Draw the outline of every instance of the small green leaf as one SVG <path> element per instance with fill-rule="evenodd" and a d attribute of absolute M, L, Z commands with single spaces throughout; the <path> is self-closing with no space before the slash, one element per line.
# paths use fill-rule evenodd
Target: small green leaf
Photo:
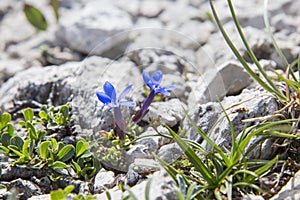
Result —
<path fill-rule="evenodd" d="M 62 174 L 68 176 L 69 174 L 67 169 L 61 168 L 53 168 L 53 170 L 60 174 Z"/>
<path fill-rule="evenodd" d="M 12 136 L 10 134 L 6 133 L 2 134 L 1 138 L 1 142 L 3 146 L 7 146 L 6 147 L 10 145 L 10 141 Z"/>
<path fill-rule="evenodd" d="M 58 0 L 51 0 L 51 5 L 53 9 L 55 16 L 57 23 L 59 19 L 59 4 Z"/>
<path fill-rule="evenodd" d="M 8 148 L 10 150 L 18 156 L 20 157 L 24 157 L 24 155 L 19 151 L 17 146 L 13 145 L 9 145 Z"/>
<path fill-rule="evenodd" d="M 55 150 L 57 147 L 57 142 L 55 138 L 51 138 L 51 141 L 52 151 L 56 151 Z"/>
<path fill-rule="evenodd" d="M 64 190 L 66 194 L 70 194 L 74 189 L 75 188 L 74 185 L 71 185 L 67 186 Z"/>
<path fill-rule="evenodd" d="M 23 8 L 23 12 L 24 12 L 27 19 L 34 27 L 40 30 L 46 30 L 47 28 L 47 22 L 44 16 L 41 12 L 40 10 L 39 10 L 35 7 L 29 4 L 25 3 Z"/>
<path fill-rule="evenodd" d="M 46 160 L 47 158 L 47 154 L 48 148 L 50 144 L 50 141 L 45 141 L 41 143 L 40 146 L 40 155 L 42 159 Z"/>
<path fill-rule="evenodd" d="M 18 136 L 13 136 L 10 141 L 10 144 L 13 145 L 17 146 L 19 148 L 17 149 L 21 151 L 24 143 L 24 142 L 22 138 Z"/>
<path fill-rule="evenodd" d="M 25 125 L 27 129 L 29 138 L 33 140 L 37 140 L 38 139 L 34 126 L 30 123 L 32 122 L 27 121 Z"/>
<path fill-rule="evenodd" d="M 84 153 L 88 148 L 89 147 L 89 143 L 82 140 L 79 140 L 76 145 L 76 157 L 78 157 Z"/>
<path fill-rule="evenodd" d="M 29 146 L 31 143 L 30 139 L 26 139 L 24 143 L 23 144 L 22 149 L 22 153 L 23 153 L 25 157 L 29 157 Z M 31 155 L 31 152 L 30 153 Z"/>
<path fill-rule="evenodd" d="M 27 122 L 32 122 L 34 114 L 33 110 L 30 108 L 25 108 L 27 109 L 23 110 L 23 116 L 26 122 L 29 121 Z"/>
<path fill-rule="evenodd" d="M 52 191 L 50 192 L 50 196 L 51 200 L 62 200 L 66 199 L 67 195 L 62 189 L 58 189 L 60 190 Z"/>
<path fill-rule="evenodd" d="M 49 116 L 48 115 L 44 110 L 41 110 L 38 115 L 39 115 L 40 119 L 42 119 L 44 121 L 48 121 Z"/>
<path fill-rule="evenodd" d="M 80 165 L 73 161 L 72 162 L 73 166 L 76 171 L 77 174 L 80 174 L 81 173 L 81 169 Z"/>
<path fill-rule="evenodd" d="M 8 126 L 7 125 L 11 120 L 11 115 L 9 113 L 5 113 L 1 115 L 0 118 L 0 129 L 1 131 L 4 127 Z"/>
<path fill-rule="evenodd" d="M 60 168 L 64 169 L 70 167 L 68 165 L 63 162 L 59 161 L 55 161 L 51 167 L 54 169 Z"/>
<path fill-rule="evenodd" d="M 11 151 L 6 147 L 1 145 L 0 148 L 7 154 Z"/>
<path fill-rule="evenodd" d="M 14 128 L 12 124 L 7 124 L 7 133 L 12 136 L 14 135 Z"/>
<path fill-rule="evenodd" d="M 65 146 L 59 151 L 57 155 L 58 159 L 59 160 L 63 162 L 67 161 L 72 158 L 75 152 L 75 150 L 74 146 L 69 144 L 70 145 Z"/>

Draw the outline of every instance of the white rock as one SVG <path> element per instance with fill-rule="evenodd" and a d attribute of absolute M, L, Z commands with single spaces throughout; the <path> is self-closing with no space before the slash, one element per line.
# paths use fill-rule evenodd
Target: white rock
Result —
<path fill-rule="evenodd" d="M 163 102 L 153 102 L 149 108 L 149 112 L 146 115 L 143 120 L 150 122 L 150 118 L 155 120 L 159 120 L 161 124 L 165 124 L 171 127 L 174 126 L 179 123 L 184 117 L 184 113 L 183 109 L 187 106 L 179 100 L 177 99 L 171 99 L 171 100 Z"/>
<path fill-rule="evenodd" d="M 229 61 L 218 67 L 216 69 L 212 69 L 208 71 L 202 76 L 198 79 L 197 83 L 195 83 L 189 96 L 188 101 L 188 105 L 191 106 L 200 103 L 200 104 L 209 102 L 210 101 L 216 101 L 218 98 L 221 99 L 226 95 L 231 95 L 236 94 L 249 85 L 251 82 L 250 76 L 244 70 L 239 63 L 233 61 Z"/>
<path fill-rule="evenodd" d="M 166 199 L 176 199 L 177 197 L 175 193 L 175 190 L 179 190 L 178 189 L 171 177 L 167 175 L 165 171 L 159 171 L 154 173 L 154 174 L 149 176 L 152 180 L 150 187 L 149 198 L 149 200 Z M 138 184 L 130 188 L 130 189 L 138 199 L 142 199 L 145 195 L 145 190 L 147 182 L 147 180 L 145 180 Z M 110 193 L 111 199 L 118 200 L 129 194 L 126 192 L 124 193 L 116 187 L 107 191 Z M 106 195 L 107 194 L 103 193 L 101 194 L 97 194 L 96 196 L 97 200 L 102 200 L 107 199 Z"/>
<path fill-rule="evenodd" d="M 300 171 L 298 171 L 289 181 L 285 186 L 283 186 L 281 190 L 275 196 L 270 199 L 272 200 L 283 200 L 281 199 L 289 200 L 293 200 L 300 199 Z"/>
<path fill-rule="evenodd" d="M 101 169 L 97 174 L 95 177 L 94 182 L 94 192 L 96 193 L 100 193 L 104 191 L 108 188 L 111 188 L 115 180 L 115 176 L 113 172 L 111 171 L 107 171 L 103 169 Z"/>
<path fill-rule="evenodd" d="M 95 54 L 100 55 L 106 52 L 111 51 L 115 47 L 117 52 L 122 49 L 122 44 L 128 40 L 128 36 L 126 32 L 127 31 L 132 28 L 132 23 L 131 18 L 127 12 L 121 10 L 117 7 L 110 3 L 110 1 L 94 1 L 85 5 L 85 7 L 75 12 L 74 10 L 68 14 L 65 15 L 60 22 L 60 28 L 58 29 L 56 34 L 59 39 L 65 42 L 71 48 L 80 52 L 88 54 Z M 114 56 L 112 52 L 112 56 Z"/>

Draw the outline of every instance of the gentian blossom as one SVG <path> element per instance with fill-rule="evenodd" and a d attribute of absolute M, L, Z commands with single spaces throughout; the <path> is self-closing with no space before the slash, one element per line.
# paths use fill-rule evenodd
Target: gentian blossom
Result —
<path fill-rule="evenodd" d="M 131 89 L 132 85 L 127 86 L 121 93 L 117 99 L 116 92 L 116 91 L 114 87 L 110 82 L 106 81 L 103 87 L 104 92 L 96 92 L 96 94 L 99 100 L 105 105 L 111 108 L 113 108 L 115 121 L 116 126 L 116 130 L 117 134 L 121 140 L 125 139 L 126 124 L 125 121 L 122 116 L 121 110 L 120 106 L 136 106 L 135 102 L 129 101 L 122 101 L 122 100 L 128 93 Z"/>
<path fill-rule="evenodd" d="M 141 105 L 140 110 L 137 111 L 131 120 L 137 123 L 141 121 L 144 116 L 146 115 L 149 110 L 150 109 L 148 109 L 156 94 L 157 95 L 159 93 L 165 95 L 165 96 L 169 96 L 171 90 L 175 89 L 175 86 L 171 86 L 161 87 L 159 86 L 162 80 L 163 75 L 161 71 L 155 71 L 152 75 L 152 77 L 150 77 L 149 73 L 145 71 L 144 70 L 142 74 L 145 84 L 150 88 L 150 92 L 143 104 Z"/>

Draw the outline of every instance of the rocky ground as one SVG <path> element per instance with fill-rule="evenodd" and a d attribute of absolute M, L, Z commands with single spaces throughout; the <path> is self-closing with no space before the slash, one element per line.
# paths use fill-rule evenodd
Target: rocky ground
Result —
<path fill-rule="evenodd" d="M 149 112 L 144 119 L 144 130 L 141 135 L 149 135 L 155 133 L 154 129 L 147 126 L 153 118 L 160 118 L 161 122 L 175 128 L 181 127 L 186 130 L 187 137 L 196 141 L 208 149 L 212 148 L 202 140 L 185 118 L 184 109 L 187 109 L 192 119 L 219 145 L 229 147 L 231 142 L 231 135 L 227 120 L 223 116 L 222 109 L 216 101 L 218 97 L 229 114 L 237 133 L 244 128 L 243 119 L 269 115 L 280 108 L 275 98 L 263 90 L 253 81 L 236 60 L 210 17 L 211 11 L 207 0 L 118 0 L 112 1 L 100 0 L 60 0 L 60 21 L 56 23 L 48 1 L 29 1 L 44 12 L 50 27 L 45 31 L 37 31 L 27 22 L 22 10 L 22 2 L 15 0 L 0 1 L 0 103 L 2 111 L 17 115 L 23 109 L 29 106 L 35 108 L 42 104 L 54 106 L 71 102 L 74 121 L 74 135 L 67 136 L 66 141 L 76 141 L 79 137 L 92 138 L 100 131 L 112 128 L 113 119 L 110 111 L 98 100 L 94 92 L 101 91 L 105 81 L 109 81 L 117 86 L 118 93 L 129 84 L 135 85 L 129 97 L 138 103 L 143 101 L 144 88 L 141 74 L 143 69 L 150 72 L 160 70 L 164 73 L 162 85 L 173 85 L 177 87 L 169 98 L 152 104 Z M 86 182 L 78 181 L 79 191 L 97 194 L 97 199 L 106 199 L 103 189 L 108 187 L 113 199 L 121 199 L 123 194 L 114 184 L 119 172 L 130 182 L 133 178 L 132 191 L 138 196 L 143 197 L 147 178 L 152 177 L 151 199 L 175 199 L 175 183 L 161 170 L 155 170 L 145 178 L 140 170 L 132 171 L 132 163 L 154 162 L 152 152 L 156 154 L 166 161 L 172 162 L 182 155 L 180 148 L 162 137 L 147 137 L 136 142 L 130 150 L 125 153 L 126 166 L 103 167 L 92 181 L 92 187 L 88 187 Z M 266 71 L 283 69 L 281 61 L 275 51 L 264 27 L 263 16 L 263 0 L 248 1 L 240 0 L 233 2 L 239 19 L 251 46 Z M 290 63 L 294 61 L 300 52 L 300 1 L 286 0 L 274 0 L 269 3 L 270 20 L 276 40 Z M 43 186 L 29 178 L 14 177 L 9 180 L 0 179 L 1 184 L 14 184 L 23 199 L 49 199 L 49 195 L 43 193 Z M 216 0 L 215 4 L 225 27 L 245 58 L 250 61 L 237 35 L 225 0 Z M 269 159 L 276 154 L 276 149 L 268 139 L 250 156 L 254 158 Z M 284 199 L 286 194 L 299 193 L 300 177 L 296 176 L 274 199 Z M 125 117 L 129 118 L 134 110 L 127 109 Z M 2 169 L 9 169 L 8 163 L 2 161 Z M 163 126 L 157 126 L 161 132 L 168 133 Z M 247 108 L 247 112 L 238 112 L 242 108 Z M 10 173 L 10 170 L 3 170 L 2 173 Z M 217 127 L 213 125 L 218 121 L 220 123 Z"/>

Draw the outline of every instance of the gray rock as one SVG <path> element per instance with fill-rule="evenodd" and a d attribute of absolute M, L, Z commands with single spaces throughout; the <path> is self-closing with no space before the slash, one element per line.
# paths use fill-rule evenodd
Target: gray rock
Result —
<path fill-rule="evenodd" d="M 272 200 L 279 200 L 283 199 L 287 200 L 300 199 L 300 171 L 298 171 L 289 181 L 285 186 L 283 186 L 281 190 L 275 196 L 270 199 Z"/>
<path fill-rule="evenodd" d="M 182 156 L 184 152 L 181 149 L 176 143 L 171 143 L 173 144 L 168 144 L 161 147 L 158 152 L 158 157 L 168 163 L 172 163 L 174 162 Z"/>
<path fill-rule="evenodd" d="M 217 99 L 221 99 L 226 95 L 234 95 L 239 93 L 243 89 L 248 86 L 252 82 L 249 75 L 244 70 L 239 63 L 233 61 L 229 61 L 215 69 L 212 69 L 206 72 L 203 76 L 199 78 L 197 83 L 193 86 L 188 101 L 188 105 L 191 106 L 200 103 L 200 104 L 209 102 L 210 101 L 216 101 Z"/>
<path fill-rule="evenodd" d="M 109 59 L 95 57 L 91 57 L 81 62 L 72 62 L 59 66 L 52 66 L 43 68 L 35 67 L 29 69 L 15 76 L 0 88 L 1 104 L 3 110 L 16 112 L 30 105 L 36 107 L 36 103 L 50 105 L 57 105 L 65 103 L 70 100 L 72 105 L 72 110 L 76 124 L 79 124 L 82 129 L 92 129 L 96 132 L 102 129 L 111 129 L 113 121 L 111 111 L 104 106 L 97 98 L 95 94 L 96 91 L 103 91 L 102 87 L 105 81 L 109 81 L 115 85 L 118 93 L 129 84 L 137 85 L 136 80 L 124 79 L 127 76 L 140 77 L 141 75 L 137 68 L 130 62 L 122 62 L 122 64 L 117 62 L 111 63 Z M 14 104 L 19 101 L 19 106 Z M 125 115 L 123 117 L 131 117 Z"/>
<path fill-rule="evenodd" d="M 158 145 L 158 141 L 156 140 L 152 137 L 146 137 L 148 138 L 144 138 L 137 140 L 138 141 L 134 144 L 140 144 L 146 146 L 148 150 L 150 153 L 154 153 L 158 150 L 159 146 Z"/>
<path fill-rule="evenodd" d="M 271 22 L 270 23 L 274 26 L 275 30 L 275 32 L 284 30 L 285 31 L 288 33 L 292 33 L 297 31 L 298 26 L 300 23 L 300 16 L 296 17 L 298 16 L 287 15 L 283 13 L 281 13 L 271 18 Z"/>
<path fill-rule="evenodd" d="M 149 144 L 144 145 L 140 144 L 135 144 L 137 145 L 133 145 L 133 146 L 130 150 L 126 152 L 126 158 L 127 156 L 126 160 L 129 164 L 134 161 L 135 158 L 152 158 L 153 156 L 146 145 L 148 145 Z"/>
<path fill-rule="evenodd" d="M 12 191 L 15 190 L 17 194 L 17 197 L 15 198 L 22 199 L 27 199 L 32 196 L 42 194 L 41 189 L 36 185 L 30 181 L 18 178 L 18 179 L 10 181 L 11 182 L 0 182 L 0 184 L 5 185 L 7 189 Z"/>
<path fill-rule="evenodd" d="M 0 50 L 2 51 L 6 49 L 9 44 L 19 42 L 29 38 L 35 33 L 35 29 L 28 23 L 25 16 L 22 11 L 22 8 L 23 2 L 16 1 L 12 2 L 15 8 L 11 10 L 12 11 L 6 13 L 1 20 L 0 27 L 0 32 L 1 36 L 0 41 Z M 22 27 L 22 31 L 20 31 L 20 27 Z"/>
<path fill-rule="evenodd" d="M 182 72 L 191 68 L 187 62 L 179 56 L 172 52 L 163 49 L 147 48 L 143 48 L 132 52 L 129 56 L 132 61 L 138 66 L 145 70 L 145 68 L 150 72 L 160 70 L 165 74 L 181 75 Z"/>
<path fill-rule="evenodd" d="M 144 120 L 150 123 L 150 120 L 157 120 L 161 123 L 158 124 L 165 124 L 171 127 L 176 125 L 180 123 L 180 121 L 184 118 L 184 114 L 183 110 L 186 106 L 185 104 L 181 102 L 177 99 L 171 99 L 171 100 L 164 102 L 153 102 L 149 108 L 149 112 L 146 115 L 143 120 Z"/>
<path fill-rule="evenodd" d="M 51 198 L 50 199 L 50 194 L 46 194 L 42 195 L 39 195 L 30 197 L 28 200 L 50 200 Z"/>
<path fill-rule="evenodd" d="M 222 112 L 221 109 L 220 105 L 218 103 L 208 102 L 210 103 L 199 105 L 201 104 L 198 104 L 194 107 L 190 107 L 188 114 L 193 122 L 195 122 L 197 126 L 201 128 L 205 133 L 208 133 L 213 127 L 217 121 L 218 118 L 220 113 Z M 182 125 L 183 129 L 186 133 L 186 137 L 194 141 L 201 142 L 201 138 L 199 134 L 191 124 L 188 119 L 187 116 L 183 121 Z"/>
<path fill-rule="evenodd" d="M 159 15 L 164 9 L 166 5 L 166 2 L 156 1 L 151 1 L 147 0 L 149 1 L 142 1 L 140 4 L 139 11 L 139 15 L 151 18 L 156 17 L 160 16 Z"/>
<path fill-rule="evenodd" d="M 148 20 L 142 20 L 142 18 L 140 22 L 138 19 L 136 27 L 139 29 L 135 29 L 130 32 L 130 36 L 132 43 L 128 45 L 127 51 L 130 52 L 144 50 L 155 50 L 157 53 L 148 55 L 161 55 L 156 57 L 160 57 L 162 55 L 168 56 L 174 57 L 180 62 L 176 64 L 182 64 L 190 70 L 194 68 L 189 65 L 195 61 L 195 57 L 193 52 L 193 48 L 200 47 L 200 44 L 187 35 L 175 30 L 166 28 L 160 22 L 154 23 Z M 190 47 L 182 47 L 186 44 L 190 44 Z M 167 61 L 165 56 L 163 62 Z M 165 63 L 156 63 L 161 65 Z M 152 59 L 156 61 L 157 58 Z M 186 61 L 183 64 L 182 61 Z M 167 65 L 164 67 L 168 67 Z M 167 59 L 170 60 L 170 58 Z"/>
<path fill-rule="evenodd" d="M 168 7 L 159 17 L 160 20 L 164 23 L 168 25 L 168 27 L 173 28 L 194 18 L 196 18 L 200 15 L 199 14 L 200 11 L 194 7 L 191 6 L 183 3 L 184 2 L 179 2 L 175 4 L 173 2 L 173 5 Z M 174 16 L 176 16 L 176 20 L 174 20 Z M 185 11 L 184 13 L 183 15 L 183 11 Z"/>
<path fill-rule="evenodd" d="M 101 169 L 97 174 L 95 177 L 94 181 L 94 185 L 93 185 L 95 194 L 96 193 L 101 193 L 107 189 L 111 188 L 112 187 L 115 180 L 115 176 L 113 172 L 111 171 L 107 171 L 103 169 Z"/>
<path fill-rule="evenodd" d="M 182 40 L 179 45 L 183 48 L 190 49 L 197 49 L 201 46 L 205 44 L 212 33 L 214 30 L 215 32 L 215 27 L 213 23 L 209 21 L 201 22 L 195 20 L 191 20 L 184 23 L 178 28 L 179 32 L 185 35 L 187 35 L 185 36 L 191 39 L 189 40 Z"/>
<path fill-rule="evenodd" d="M 178 199 L 175 193 L 175 190 L 178 190 L 177 186 L 171 178 L 171 177 L 167 175 L 165 171 L 158 171 L 148 177 L 152 179 L 150 187 L 149 198 L 150 200 L 165 199 L 169 199 L 176 200 Z M 134 186 L 129 189 L 134 193 L 134 195 L 139 199 L 144 197 L 145 195 L 145 190 L 147 182 L 147 180 L 145 180 Z M 124 193 L 115 187 L 115 188 L 108 190 L 109 194 L 110 192 L 111 199 L 121 199 L 129 193 L 126 192 Z M 96 197 L 98 200 L 106 199 L 106 195 L 107 194 L 103 193 L 101 194 L 97 194 Z"/>
<path fill-rule="evenodd" d="M 23 63 L 22 61 L 7 59 L 0 61 L 0 85 L 14 75 L 18 72 L 24 70 Z"/>
<path fill-rule="evenodd" d="M 271 114 L 278 109 L 278 105 L 275 97 L 269 93 L 261 89 L 253 89 L 251 90 L 244 90 L 240 95 L 236 96 L 227 97 L 221 102 L 229 116 L 234 128 L 236 134 L 238 135 L 244 128 L 245 124 L 242 120 L 252 118 L 266 116 Z M 230 149 L 231 145 L 231 133 L 230 128 L 228 122 L 223 113 L 221 113 L 215 125 L 207 134 L 217 145 L 225 148 Z M 267 140 L 258 146 L 252 151 L 249 157 L 253 158 L 270 159 L 276 153 L 275 148 L 271 141 Z M 212 147 L 204 140 L 201 145 L 207 149 L 212 150 Z M 250 142 L 249 147 L 261 138 L 257 137 Z M 248 126 L 254 125 L 254 123 L 248 123 Z"/>
<path fill-rule="evenodd" d="M 115 6 L 109 1 L 100 2 L 96 1 L 92 1 L 91 3 L 86 4 L 84 8 L 81 8 L 76 11 L 72 10 L 61 19 L 59 27 L 56 34 L 58 39 L 66 43 L 70 48 L 83 53 L 93 55 L 101 55 L 105 53 L 111 57 L 117 56 L 120 52 L 124 51 L 125 46 L 128 41 L 128 34 L 125 32 L 132 28 L 132 22 L 128 13 Z"/>

